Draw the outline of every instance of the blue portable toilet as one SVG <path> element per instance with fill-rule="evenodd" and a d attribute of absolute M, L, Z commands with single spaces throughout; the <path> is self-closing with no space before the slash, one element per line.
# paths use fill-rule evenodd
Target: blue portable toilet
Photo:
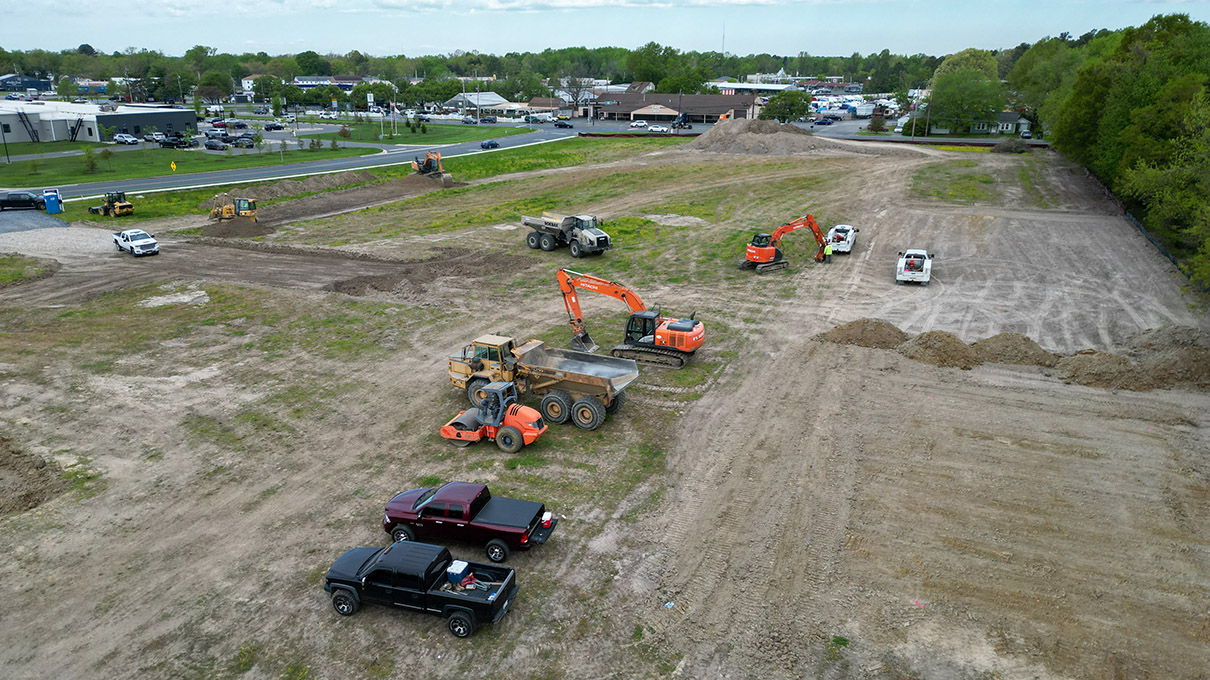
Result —
<path fill-rule="evenodd" d="M 63 208 L 60 195 L 58 189 L 45 189 L 43 195 L 47 214 L 58 214 L 63 212 Z"/>

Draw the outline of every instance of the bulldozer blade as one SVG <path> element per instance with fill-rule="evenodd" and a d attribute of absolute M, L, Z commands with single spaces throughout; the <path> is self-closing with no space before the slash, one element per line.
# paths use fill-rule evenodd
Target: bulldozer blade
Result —
<path fill-rule="evenodd" d="M 598 349 L 598 345 L 594 343 L 586 331 L 574 334 L 571 342 L 571 346 L 574 350 L 592 353 Z"/>

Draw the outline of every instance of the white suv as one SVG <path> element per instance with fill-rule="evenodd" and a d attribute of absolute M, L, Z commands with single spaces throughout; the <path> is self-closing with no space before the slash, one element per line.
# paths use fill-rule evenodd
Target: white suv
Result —
<path fill-rule="evenodd" d="M 630 128 L 647 128 L 647 122 L 643 120 L 637 120 L 630 123 Z"/>
<path fill-rule="evenodd" d="M 139 140 L 132 135 L 124 133 L 121 133 L 114 135 L 114 142 L 120 144 L 131 145 L 135 145 L 139 144 Z"/>

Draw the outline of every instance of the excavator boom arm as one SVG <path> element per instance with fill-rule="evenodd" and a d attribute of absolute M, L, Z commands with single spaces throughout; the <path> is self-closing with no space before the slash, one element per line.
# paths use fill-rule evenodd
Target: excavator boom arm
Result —
<path fill-rule="evenodd" d="M 812 214 L 807 214 L 802 217 L 781 226 L 771 235 L 770 245 L 774 247 L 780 247 L 780 240 L 785 235 L 804 228 L 810 228 L 818 245 L 822 248 L 826 245 L 826 238 L 823 232 L 814 219 Z"/>
<path fill-rule="evenodd" d="M 625 286 L 602 278 L 573 271 L 564 268 L 557 271 L 557 278 L 573 331 L 573 347 L 590 352 L 598 348 L 586 331 L 576 290 L 577 288 L 597 292 L 625 302 L 632 313 L 647 310 L 638 293 Z"/>

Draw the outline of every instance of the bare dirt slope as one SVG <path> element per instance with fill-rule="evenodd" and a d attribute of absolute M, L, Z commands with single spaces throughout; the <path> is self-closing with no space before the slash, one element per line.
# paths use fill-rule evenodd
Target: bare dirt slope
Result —
<path fill-rule="evenodd" d="M 720 367 L 700 384 L 646 368 L 631 401 L 596 434 L 559 429 L 542 468 L 477 447 L 455 455 L 434 438 L 433 427 L 465 403 L 446 383 L 444 355 L 482 331 L 546 329 L 563 320 L 557 298 L 535 295 L 501 306 L 513 289 L 570 261 L 529 259 L 516 237 L 483 225 L 453 232 L 466 266 L 370 261 L 178 244 L 181 255 L 134 261 L 100 252 L 63 257 L 54 277 L 4 290 L 3 329 L 21 346 L 0 363 L 0 424 L 27 452 L 63 463 L 82 456 L 102 472 L 106 486 L 91 496 L 64 494 L 0 523 L 0 665 L 18 677 L 277 677 L 306 666 L 311 677 L 425 677 L 938 678 L 1205 678 L 1210 618 L 1210 393 L 1190 388 L 1120 391 L 1064 383 L 1057 366 L 988 363 L 975 344 L 970 371 L 913 360 L 896 349 L 923 333 L 947 331 L 964 344 L 1016 332 L 1063 356 L 1087 348 L 1135 357 L 1199 343 L 1208 325 L 1181 290 L 1182 279 L 1059 158 L 1042 164 L 1051 209 L 1016 210 L 1012 190 L 987 205 L 951 206 L 912 195 L 911 174 L 934 156 L 845 155 L 840 161 L 813 153 L 801 168 L 840 163 L 848 171 L 810 198 L 862 228 L 855 253 L 823 266 L 798 262 L 781 274 L 739 279 L 731 263 L 683 259 L 684 267 L 728 267 L 720 285 L 656 284 L 643 295 L 699 310 L 709 336 L 696 364 Z M 323 569 L 348 546 L 383 544 L 379 513 L 386 498 L 428 476 L 456 474 L 552 495 L 583 486 L 550 544 L 509 560 L 521 573 L 522 597 L 507 618 L 465 642 L 452 639 L 434 620 L 375 607 L 341 620 L 319 590 Z M 27 330 L 37 304 L 77 304 L 91 289 L 118 289 L 124 281 L 168 280 L 171 295 L 217 280 L 250 285 L 250 303 L 127 356 L 39 352 Z M 935 282 L 927 288 L 895 286 L 894 253 L 912 246 L 936 249 Z M 815 336 L 866 317 L 888 322 L 907 334 L 870 322 L 882 348 L 836 344 Z M 390 332 L 344 356 L 307 348 L 312 332 L 339 351 L 384 315 Z M 655 473 L 612 496 L 617 474 L 636 474 L 655 441 L 664 449 Z M 0 240 L 0 251 L 62 253 L 71 230 L 32 243 Z M 736 225 L 701 224 L 684 239 L 700 244 L 758 219 L 744 212 Z M 734 154 L 690 151 L 643 160 L 653 168 Z M 665 185 L 615 203 L 642 209 L 678 192 Z M 432 236 L 422 233 L 398 237 L 390 252 L 407 253 Z M 1027 342 L 1003 336 L 983 349 L 1012 346 L 1046 362 Z M 1009 159 L 979 159 L 991 173 L 1017 169 Z M 315 315 L 288 322 L 273 317 L 311 308 Z M 781 182 L 796 168 L 781 164 L 767 171 Z M 1189 332 L 1142 332 L 1163 325 L 1188 326 Z M 455 546 L 458 556 L 480 559 L 475 547 Z"/>

